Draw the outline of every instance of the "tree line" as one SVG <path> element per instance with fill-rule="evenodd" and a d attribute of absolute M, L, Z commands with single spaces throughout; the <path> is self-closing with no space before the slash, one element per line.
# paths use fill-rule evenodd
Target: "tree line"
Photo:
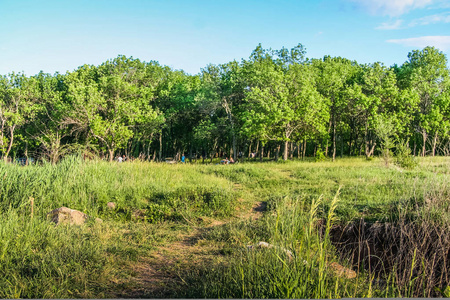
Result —
<path fill-rule="evenodd" d="M 320 153 L 333 159 L 337 156 L 376 155 L 388 139 L 396 142 L 390 146 L 394 151 L 396 143 L 405 143 L 413 155 L 450 155 L 450 79 L 446 56 L 434 47 L 411 51 L 405 64 L 386 67 L 382 63 L 360 64 L 345 58 L 325 56 L 321 59 L 308 59 L 303 44 L 290 49 L 271 50 L 258 45 L 249 58 L 218 65 L 209 64 L 194 76 L 162 65 L 155 61 L 145 62 L 132 57 L 118 56 L 99 65 L 83 65 L 72 72 L 51 74 L 42 73 L 28 77 L 21 73 L 12 73 L 0 77 L 0 152 L 5 161 L 20 157 L 43 158 L 53 162 L 70 153 L 81 153 L 111 160 L 118 154 L 148 160 L 159 160 L 184 154 L 189 158 L 222 156 L 272 158 L 286 160 L 293 157 L 315 156 Z"/>

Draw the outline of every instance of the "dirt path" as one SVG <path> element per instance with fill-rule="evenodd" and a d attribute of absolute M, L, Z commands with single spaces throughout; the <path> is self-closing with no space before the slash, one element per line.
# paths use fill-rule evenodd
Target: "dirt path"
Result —
<path fill-rule="evenodd" d="M 219 244 L 209 242 L 204 239 L 205 234 L 218 226 L 222 226 L 231 221 L 225 221 L 208 219 L 205 227 L 193 227 L 189 233 L 179 235 L 176 241 L 161 246 L 148 257 L 141 258 L 132 268 L 136 275 L 129 282 L 130 289 L 126 289 L 116 296 L 123 298 L 155 298 L 174 297 L 176 290 L 182 287 L 186 284 L 181 277 L 177 275 L 177 270 L 184 267 L 188 268 L 200 263 L 216 260 L 222 256 Z M 247 219 L 256 220 L 262 216 L 267 207 L 267 203 L 259 201 L 254 203 L 250 209 L 243 209 L 244 205 L 239 208 L 234 220 L 238 219 L 243 220 Z M 241 188 L 237 184 L 235 188 Z M 243 198 L 238 201 L 244 202 Z"/>

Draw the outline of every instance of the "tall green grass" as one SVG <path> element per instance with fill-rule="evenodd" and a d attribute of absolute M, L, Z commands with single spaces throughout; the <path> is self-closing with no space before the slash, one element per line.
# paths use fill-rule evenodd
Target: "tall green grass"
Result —
<path fill-rule="evenodd" d="M 84 163 L 79 157 L 67 157 L 55 166 L 50 164 L 39 166 L 22 167 L 9 164 L 0 164 L 0 175 L 2 182 L 0 189 L 0 211 L 5 211 L 10 208 L 25 213 L 30 210 L 30 197 L 34 198 L 35 212 L 38 216 L 43 217 L 50 211 L 61 206 L 65 206 L 85 212 L 94 216 L 101 216 L 105 210 L 107 202 L 115 202 L 119 209 L 126 210 L 146 209 L 156 211 L 170 210 L 173 216 L 177 212 L 193 215 L 194 211 L 200 214 L 225 216 L 231 214 L 237 196 L 228 181 L 223 179 L 200 172 L 198 168 L 182 165 L 166 165 L 151 163 L 110 163 L 98 161 Z"/>
<path fill-rule="evenodd" d="M 164 222 L 177 222 L 181 224 L 189 224 L 199 216 L 209 216 L 222 217 L 231 215 L 238 195 L 227 180 L 203 173 L 198 169 L 183 165 L 172 166 L 150 163 L 108 163 L 100 161 L 83 162 L 79 157 L 67 157 L 56 165 L 46 164 L 23 167 L 11 164 L 0 164 L 0 291 L 0 298 L 37 298 L 114 297 L 112 282 L 126 282 L 130 271 L 123 270 L 123 265 L 142 256 L 147 256 L 157 244 L 169 241 L 174 233 L 164 229 Z M 47 212 L 62 206 L 66 206 L 103 219 L 104 223 L 79 226 L 56 226 L 47 219 Z M 106 205 L 111 200 L 118 206 L 112 211 L 107 209 Z M 32 216 L 30 198 L 34 199 L 34 213 Z"/>
<path fill-rule="evenodd" d="M 86 297 L 91 297 L 95 296 L 101 285 L 105 285 L 110 269 L 108 257 L 103 254 L 105 249 L 98 240 L 97 236 L 87 230 L 70 228 L 66 226 L 54 226 L 36 218 L 32 220 L 19 215 L 13 211 L 9 211 L 7 214 L 3 214 L 0 223 L 0 298 L 53 298 L 81 296 Z"/>
<path fill-rule="evenodd" d="M 231 238 L 245 228 L 246 223 L 216 229 L 206 237 L 211 239 L 234 243 L 236 250 L 232 256 L 224 263 L 214 266 L 204 266 L 186 273 L 184 280 L 186 284 L 186 293 L 181 295 L 185 297 L 208 298 L 322 298 L 360 297 L 368 296 L 368 283 L 360 280 L 364 277 L 348 280 L 335 275 L 329 266 L 331 262 L 336 261 L 332 246 L 329 241 L 328 233 L 335 219 L 335 209 L 339 198 L 335 197 L 327 216 L 325 236 L 321 236 L 317 228 L 318 215 L 317 210 L 320 200 L 307 207 L 301 199 L 285 197 L 277 200 L 276 210 L 271 211 L 262 219 L 258 221 L 259 226 L 247 228 L 247 235 L 242 235 L 240 240 Z M 255 245 L 262 240 L 271 244 L 273 248 L 247 248 L 246 245 Z M 285 252 L 291 250 L 292 257 Z"/>
<path fill-rule="evenodd" d="M 222 248 L 213 261 L 201 267 L 187 260 L 176 273 L 186 283 L 171 288 L 173 297 L 300 298 L 378 297 L 436 295 L 429 292 L 435 288 L 445 291 L 446 287 L 434 280 L 423 281 L 438 269 L 420 266 L 428 263 L 427 248 L 411 246 L 406 256 L 383 279 L 361 265 L 357 279 L 344 279 L 335 275 L 328 265 L 336 260 L 349 266 L 351 262 L 340 256 L 331 240 L 332 228 L 354 223 L 362 218 L 367 222 L 412 223 L 407 232 L 420 236 L 432 232 L 439 237 L 450 222 L 449 204 L 450 160 L 446 158 L 428 158 L 419 160 L 420 166 L 412 170 L 405 170 L 397 167 L 385 168 L 380 160 L 368 161 L 361 159 L 345 159 L 329 162 L 242 163 L 237 165 L 163 164 L 145 162 L 109 163 L 101 161 L 84 162 L 79 157 L 67 157 L 56 165 L 47 164 L 24 167 L 0 162 L 0 298 L 19 298 L 116 297 L 116 292 L 130 287 L 126 284 L 135 275 L 129 266 L 143 257 L 149 256 L 161 244 L 169 244 L 181 231 L 186 232 L 194 225 L 201 228 L 203 216 L 230 219 L 229 223 L 202 231 L 207 242 Z M 46 213 L 61 206 L 66 206 L 103 219 L 104 223 L 81 226 L 55 226 L 47 220 Z M 238 197 L 248 202 L 266 201 L 268 209 L 261 218 L 244 220 L 228 218 L 234 215 Z M 254 245 L 260 241 L 271 243 L 273 248 L 248 250 L 247 245 Z M 440 252 L 447 253 L 447 239 L 435 239 Z M 117 204 L 116 210 L 107 210 L 106 205 L 110 200 Z M 32 219 L 30 198 L 34 198 L 34 215 Z M 293 259 L 289 258 L 285 250 L 293 252 Z"/>
<path fill-rule="evenodd" d="M 437 272 L 445 266 L 434 266 L 429 253 L 439 252 L 446 253 L 450 250 L 447 240 L 443 238 L 444 230 L 437 230 L 436 224 L 448 224 L 449 208 L 449 179 L 447 170 L 450 166 L 450 160 L 442 158 L 433 160 L 426 159 L 421 161 L 421 167 L 415 170 L 406 170 L 396 167 L 386 168 L 377 161 L 371 162 L 360 159 L 343 160 L 335 162 L 307 163 L 290 162 L 282 164 L 248 164 L 224 168 L 211 168 L 206 171 L 243 185 L 245 190 L 254 193 L 255 199 L 267 201 L 269 209 L 264 218 L 255 222 L 246 221 L 217 228 L 206 236 L 210 240 L 227 245 L 229 255 L 219 265 L 199 267 L 184 274 L 187 293 L 181 294 L 186 297 L 276 298 L 329 298 L 352 297 L 396 297 L 433 296 L 437 290 L 445 290 L 446 280 L 439 281 Z M 351 261 L 346 261 L 347 256 L 339 257 L 330 238 L 332 228 L 360 221 L 361 217 L 370 222 L 388 222 L 396 230 L 384 233 L 386 238 L 398 238 L 398 241 L 386 239 L 386 243 L 403 244 L 396 256 L 384 258 L 395 260 L 385 262 L 392 268 L 382 277 L 363 264 L 356 268 L 359 274 L 356 279 L 345 279 L 335 276 L 328 266 L 330 262 L 338 260 L 351 266 Z M 274 244 L 275 248 L 248 251 L 245 245 L 255 245 L 259 240 Z M 355 237 L 353 248 L 370 247 L 364 243 L 372 241 Z M 296 254 L 294 260 L 290 261 L 282 249 L 287 249 Z M 336 191 L 341 187 L 338 204 L 336 206 Z M 420 247 L 420 240 L 427 240 L 427 247 Z M 396 234 L 405 230 L 403 237 Z M 436 236 L 434 241 L 426 238 Z M 434 257 L 440 261 L 442 257 Z"/>

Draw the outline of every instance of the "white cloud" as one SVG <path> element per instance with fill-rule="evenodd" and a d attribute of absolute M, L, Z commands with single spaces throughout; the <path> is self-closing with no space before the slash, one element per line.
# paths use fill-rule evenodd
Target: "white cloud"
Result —
<path fill-rule="evenodd" d="M 439 23 L 450 23 L 450 12 L 446 12 L 446 13 L 437 14 L 423 17 L 418 19 L 416 19 L 410 22 L 409 25 L 411 27 L 419 25 L 425 25 Z"/>
<path fill-rule="evenodd" d="M 421 37 L 401 39 L 394 39 L 386 40 L 386 42 L 391 43 L 399 44 L 405 46 L 423 48 L 427 46 L 433 46 L 437 48 L 442 51 L 450 50 L 450 36 L 425 36 Z"/>
<path fill-rule="evenodd" d="M 423 8 L 431 4 L 434 0 L 347 0 L 353 2 L 357 5 L 367 10 L 373 14 L 377 14 L 393 16 L 399 16 L 407 12 L 412 9 Z"/>
<path fill-rule="evenodd" d="M 381 24 L 377 27 L 374 29 L 383 30 L 392 30 L 399 29 L 403 22 L 404 21 L 399 19 L 394 22 L 385 22 Z"/>

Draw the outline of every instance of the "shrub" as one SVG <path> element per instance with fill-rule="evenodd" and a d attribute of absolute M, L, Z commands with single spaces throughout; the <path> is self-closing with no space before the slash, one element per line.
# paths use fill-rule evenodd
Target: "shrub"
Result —
<path fill-rule="evenodd" d="M 401 141 L 401 142 L 397 144 L 396 150 L 395 163 L 401 167 L 404 168 L 411 169 L 415 168 L 418 164 L 414 157 L 411 153 L 411 151 L 408 145 L 408 141 Z"/>
<path fill-rule="evenodd" d="M 324 153 L 321 148 L 322 147 L 319 147 L 316 152 L 315 159 L 316 162 L 318 162 L 326 160 L 326 157 Z"/>

